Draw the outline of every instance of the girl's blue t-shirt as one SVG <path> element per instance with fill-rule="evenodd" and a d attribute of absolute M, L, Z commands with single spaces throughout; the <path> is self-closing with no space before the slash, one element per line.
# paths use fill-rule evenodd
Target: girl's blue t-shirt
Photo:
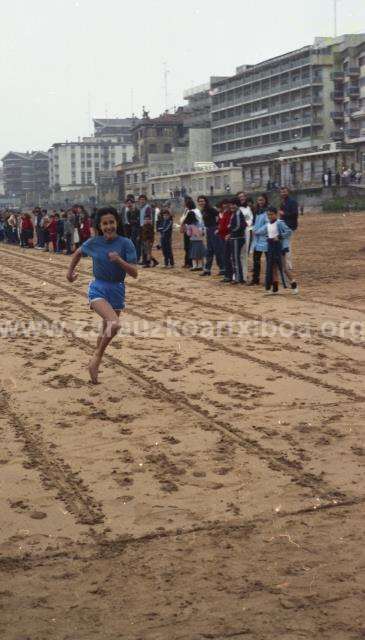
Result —
<path fill-rule="evenodd" d="M 118 283 L 119 282 L 124 282 L 126 273 L 118 264 L 110 260 L 108 254 L 111 252 L 117 252 L 126 262 L 133 263 L 137 263 L 137 258 L 135 248 L 133 242 L 127 238 L 119 236 L 110 241 L 106 240 L 104 236 L 95 236 L 83 243 L 81 247 L 82 255 L 91 257 L 93 261 L 93 274 L 95 279 Z"/>

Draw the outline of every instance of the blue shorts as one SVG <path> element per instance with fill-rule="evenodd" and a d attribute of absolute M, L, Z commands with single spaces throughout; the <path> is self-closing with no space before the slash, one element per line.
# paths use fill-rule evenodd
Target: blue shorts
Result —
<path fill-rule="evenodd" d="M 93 300 L 104 299 L 116 310 L 120 310 L 124 308 L 125 304 L 125 287 L 124 283 L 118 282 L 110 282 L 102 280 L 95 280 L 90 282 L 88 289 L 88 297 L 90 305 Z"/>

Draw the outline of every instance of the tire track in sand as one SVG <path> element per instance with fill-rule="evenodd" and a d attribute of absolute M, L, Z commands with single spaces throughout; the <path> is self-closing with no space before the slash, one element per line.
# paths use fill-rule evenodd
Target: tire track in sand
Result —
<path fill-rule="evenodd" d="M 365 401 L 365 397 L 349 389 L 325 382 L 311 375 L 296 371 L 286 366 L 271 362 L 254 355 L 247 351 L 238 351 L 226 345 L 218 344 L 213 339 L 195 335 L 194 339 L 203 344 L 216 351 L 222 351 L 234 357 L 240 358 L 269 369 L 275 373 L 278 373 L 290 378 L 318 386 L 326 390 L 331 391 L 345 396 L 357 402 L 361 402 Z M 50 279 L 41 274 L 35 273 L 31 274 L 17 266 L 4 266 L 10 270 L 32 277 L 36 279 L 40 278 L 45 282 L 53 286 L 66 291 L 69 293 L 71 289 L 69 285 L 63 284 Z M 151 314 L 146 314 L 133 310 L 132 315 L 148 321 L 160 321 L 160 319 L 152 316 Z M 77 285 L 72 289 L 77 291 L 77 295 L 84 299 L 86 297 L 78 290 Z M 169 326 L 168 321 L 162 321 L 161 325 L 168 329 Z"/>
<path fill-rule="evenodd" d="M 305 470 L 302 461 L 288 458 L 286 454 L 271 449 L 263 446 L 256 441 L 244 436 L 243 434 L 224 422 L 210 416 L 209 412 L 193 402 L 184 394 L 167 388 L 164 384 L 132 365 L 122 362 L 116 357 L 110 354 L 105 354 L 104 359 L 113 365 L 113 369 L 119 369 L 127 372 L 132 382 L 153 397 L 185 412 L 188 410 L 196 419 L 197 415 L 207 430 L 220 432 L 232 439 L 249 454 L 257 456 L 266 462 L 271 470 L 281 472 L 289 476 L 297 484 L 315 489 L 317 495 L 327 499 L 332 498 L 353 499 L 354 496 L 347 495 L 326 483 L 323 478 Z M 46 314 L 35 309 L 1 287 L 0 292 L 4 299 L 24 310 L 32 318 L 37 317 L 42 320 L 52 323 L 53 319 Z M 64 333 L 73 345 L 81 347 L 91 355 L 95 350 L 87 340 L 82 338 L 69 329 L 65 329 Z"/>
<path fill-rule="evenodd" d="M 63 501 L 69 511 L 76 519 L 79 524 L 94 525 L 102 523 L 105 517 L 99 504 L 92 498 L 83 482 L 67 463 L 60 459 L 55 457 L 39 432 L 32 432 L 23 417 L 19 416 L 11 407 L 11 397 L 4 388 L 0 386 L 0 411 L 8 417 L 9 421 L 15 432 L 17 439 L 23 440 L 25 452 L 29 466 L 36 468 L 39 472 L 41 482 L 46 489 L 56 489 L 58 499 Z"/>

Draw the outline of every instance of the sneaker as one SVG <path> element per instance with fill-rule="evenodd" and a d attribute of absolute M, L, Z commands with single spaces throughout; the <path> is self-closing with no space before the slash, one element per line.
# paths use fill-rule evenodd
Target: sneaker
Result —
<path fill-rule="evenodd" d="M 248 286 L 257 286 L 261 283 L 254 281 L 252 281 L 248 283 Z"/>
<path fill-rule="evenodd" d="M 236 280 L 232 280 L 230 283 L 233 285 L 237 285 L 240 283 Z"/>
<path fill-rule="evenodd" d="M 208 271 L 204 271 L 199 275 L 202 276 L 210 276 L 211 274 L 212 273 Z"/>
<path fill-rule="evenodd" d="M 299 288 L 296 282 L 293 281 L 291 284 L 292 293 L 294 294 L 294 295 L 299 293 Z"/>
<path fill-rule="evenodd" d="M 224 270 L 220 270 L 218 274 L 220 276 L 225 276 L 225 271 Z"/>
<path fill-rule="evenodd" d="M 223 283 L 230 283 L 233 281 L 229 278 L 224 277 L 220 282 Z"/>
<path fill-rule="evenodd" d="M 140 265 L 143 267 L 141 268 L 149 268 L 151 267 L 150 263 L 148 263 Z"/>
<path fill-rule="evenodd" d="M 272 287 L 272 291 L 274 294 L 278 293 L 279 287 L 277 282 L 275 282 Z"/>

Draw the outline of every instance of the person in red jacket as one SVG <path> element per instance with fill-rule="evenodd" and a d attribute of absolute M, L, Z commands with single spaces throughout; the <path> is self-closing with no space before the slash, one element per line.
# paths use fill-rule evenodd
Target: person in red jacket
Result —
<path fill-rule="evenodd" d="M 89 215 L 87 212 L 84 212 L 82 218 L 80 222 L 80 240 L 81 244 L 87 240 L 91 237 L 91 227 Z"/>
<path fill-rule="evenodd" d="M 50 217 L 50 220 L 47 228 L 49 235 L 49 240 L 52 244 L 55 253 L 57 250 L 57 220 L 54 213 L 52 213 Z"/>
<path fill-rule="evenodd" d="M 33 244 L 32 244 L 34 232 L 34 228 L 33 223 L 31 217 L 29 213 L 26 213 L 21 216 L 20 237 L 21 243 L 21 247 L 28 248 L 32 248 Z"/>
<path fill-rule="evenodd" d="M 222 246 L 221 251 L 224 258 L 224 277 L 220 282 L 231 282 L 233 277 L 232 253 L 231 248 L 231 244 L 228 237 L 229 233 L 229 226 L 231 218 L 230 202 L 227 198 L 220 203 L 219 208 L 218 227 L 216 233 Z"/>

